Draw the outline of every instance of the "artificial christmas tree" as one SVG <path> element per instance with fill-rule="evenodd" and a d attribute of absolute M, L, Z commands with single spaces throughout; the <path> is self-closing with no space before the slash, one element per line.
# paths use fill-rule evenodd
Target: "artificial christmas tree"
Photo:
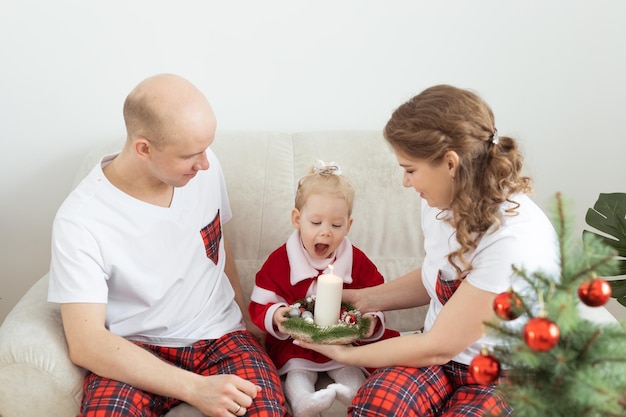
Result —
<path fill-rule="evenodd" d="M 502 369 L 505 377 L 500 379 L 498 389 L 512 405 L 516 417 L 561 416 L 565 417 L 626 416 L 626 327 L 622 324 L 600 324 L 591 322 L 581 317 L 577 305 L 582 302 L 592 305 L 601 305 L 611 296 L 598 276 L 614 274 L 616 264 L 615 252 L 599 239 L 586 239 L 585 244 L 572 238 L 572 222 L 567 215 L 567 209 L 561 196 L 557 193 L 554 221 L 560 247 L 560 276 L 547 276 L 540 271 L 531 273 L 513 266 L 517 278 L 525 281 L 527 290 L 517 293 L 511 290 L 498 296 L 494 304 L 495 319 L 485 324 L 488 331 L 494 332 L 507 342 L 491 352 L 483 352 L 475 358 L 476 366 L 470 368 L 477 380 L 489 383 L 494 371 Z"/>

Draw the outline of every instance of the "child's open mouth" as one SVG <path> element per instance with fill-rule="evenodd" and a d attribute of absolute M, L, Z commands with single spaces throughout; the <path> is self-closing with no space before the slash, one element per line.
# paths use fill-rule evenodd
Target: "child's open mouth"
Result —
<path fill-rule="evenodd" d="M 315 253 L 319 256 L 320 256 L 324 255 L 327 251 L 329 247 L 329 245 L 325 244 L 317 243 L 319 244 L 315 244 Z"/>

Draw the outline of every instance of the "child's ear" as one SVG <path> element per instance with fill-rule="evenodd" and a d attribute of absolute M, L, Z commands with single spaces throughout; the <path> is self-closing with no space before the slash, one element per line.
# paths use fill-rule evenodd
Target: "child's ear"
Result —
<path fill-rule="evenodd" d="M 292 211 L 291 216 L 292 224 L 296 230 L 300 228 L 300 224 L 301 216 L 299 210 L 294 208 Z"/>
<path fill-rule="evenodd" d="M 348 221 L 347 230 L 347 232 L 349 232 L 353 223 L 353 219 L 351 216 Z"/>

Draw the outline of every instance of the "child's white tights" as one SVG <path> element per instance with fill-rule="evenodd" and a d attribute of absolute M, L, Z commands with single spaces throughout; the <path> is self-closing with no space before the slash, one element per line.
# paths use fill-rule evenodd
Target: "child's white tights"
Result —
<path fill-rule="evenodd" d="M 293 370 L 288 372 L 285 381 L 285 395 L 291 407 L 293 416 L 296 417 L 316 417 L 321 412 L 331 407 L 336 397 L 346 406 L 350 404 L 359 387 L 363 384 L 365 377 L 362 371 L 355 367 L 347 366 L 334 370 L 328 371 L 329 376 L 336 382 L 330 384 L 325 388 L 316 391 L 315 386 L 318 376 L 318 372 L 305 370 Z"/>
<path fill-rule="evenodd" d="M 336 392 L 337 399 L 347 406 L 349 406 L 360 387 L 362 386 L 365 380 L 365 376 L 362 370 L 353 366 L 346 366 L 338 369 L 327 371 L 328 374 L 336 383 L 329 384 L 327 388 L 333 388 Z"/>

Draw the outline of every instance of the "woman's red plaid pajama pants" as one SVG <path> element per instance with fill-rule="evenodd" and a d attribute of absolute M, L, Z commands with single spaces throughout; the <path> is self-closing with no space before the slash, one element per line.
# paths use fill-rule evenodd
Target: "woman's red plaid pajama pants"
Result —
<path fill-rule="evenodd" d="M 450 361 L 447 365 L 420 368 L 400 367 L 382 368 L 369 377 L 354 399 L 348 414 L 352 416 L 393 416 L 412 417 L 441 416 L 449 417 L 458 416 L 512 416 L 512 411 L 506 402 L 495 391 L 495 386 L 480 385 L 475 382 L 469 372 L 468 366 Z"/>
<path fill-rule="evenodd" d="M 254 400 L 246 415 L 267 417 L 288 416 L 281 383 L 276 369 L 263 349 L 248 331 L 241 331 L 228 334 L 219 339 L 200 341 L 188 347 L 177 348 L 138 344 L 174 365 L 202 375 L 229 374 L 237 375 L 262 387 L 261 391 Z M 173 407 L 180 404 L 179 400 L 160 396 L 136 389 L 129 385 L 89 373 L 85 380 L 81 416 L 88 417 L 155 417 L 162 416 Z"/>

